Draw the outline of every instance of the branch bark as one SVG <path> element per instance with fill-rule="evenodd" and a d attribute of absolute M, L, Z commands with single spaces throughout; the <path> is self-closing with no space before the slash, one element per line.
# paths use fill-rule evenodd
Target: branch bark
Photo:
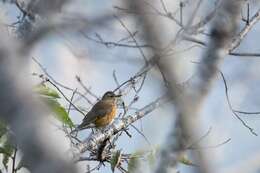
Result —
<path fill-rule="evenodd" d="M 93 134 L 84 140 L 84 142 L 79 144 L 75 148 L 71 150 L 72 152 L 73 157 L 74 160 L 78 160 L 81 154 L 88 150 L 92 150 L 96 149 L 97 146 L 107 139 L 108 139 L 119 132 L 126 128 L 131 124 L 142 118 L 150 113 L 168 101 L 168 99 L 166 96 L 162 96 L 144 107 L 137 112 L 133 115 L 126 116 L 126 117 L 121 120 L 118 120 L 112 124 L 108 128 L 103 131 L 105 132 L 98 132 Z"/>
<path fill-rule="evenodd" d="M 260 8 L 255 14 L 249 21 L 245 27 L 243 29 L 232 41 L 232 43 L 228 51 L 230 51 L 227 53 L 230 53 L 238 47 L 243 39 L 245 38 L 248 33 L 252 28 L 260 19 Z"/>

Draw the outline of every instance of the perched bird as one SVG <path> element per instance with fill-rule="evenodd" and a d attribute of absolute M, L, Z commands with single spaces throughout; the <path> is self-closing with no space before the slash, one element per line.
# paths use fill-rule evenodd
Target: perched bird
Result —
<path fill-rule="evenodd" d="M 111 91 L 109 91 L 105 93 L 100 101 L 98 101 L 86 115 L 83 120 L 81 124 L 75 129 L 80 130 L 87 128 L 95 126 L 97 128 L 104 127 L 108 125 L 112 122 L 115 117 L 116 114 L 117 104 L 116 102 L 118 97 L 122 96 L 121 95 L 117 95 L 113 92 Z"/>

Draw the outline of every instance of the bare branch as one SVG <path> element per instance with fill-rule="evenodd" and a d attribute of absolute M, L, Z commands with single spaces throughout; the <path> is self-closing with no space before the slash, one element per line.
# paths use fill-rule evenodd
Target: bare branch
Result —
<path fill-rule="evenodd" d="M 252 28 L 260 19 L 260 8 L 256 13 L 249 21 L 247 24 L 239 34 L 232 40 L 232 44 L 230 45 L 229 50 L 228 48 L 229 53 L 236 49 L 240 44 L 241 42 Z"/>
<path fill-rule="evenodd" d="M 228 105 L 233 114 L 243 125 L 244 126 L 248 129 L 249 129 L 252 134 L 256 136 L 258 136 L 257 134 L 252 127 L 251 127 L 236 113 L 243 113 L 240 111 L 235 111 L 233 108 L 229 97 L 227 84 L 224 74 L 220 71 L 219 71 L 223 80 L 225 88 L 225 94 L 227 99 Z"/>
<path fill-rule="evenodd" d="M 229 55 L 243 57 L 260 57 L 260 53 L 251 53 L 237 52 L 233 52 L 229 53 Z"/>
<path fill-rule="evenodd" d="M 142 118 L 146 115 L 150 113 L 160 106 L 168 100 L 166 97 L 167 96 L 163 96 L 157 99 L 153 102 L 144 107 L 138 111 L 133 115 L 126 116 L 126 117 L 121 120 L 119 120 L 115 122 L 110 126 L 106 129 L 105 129 L 103 133 L 101 132 L 96 133 L 92 135 L 88 138 L 82 143 L 77 146 L 78 150 L 74 151 L 73 154 L 75 158 L 79 157 L 79 155 L 87 150 L 92 150 L 96 148 L 98 143 L 99 144 L 101 143 L 105 140 L 116 134 L 122 130 L 126 128 L 131 124 Z"/>

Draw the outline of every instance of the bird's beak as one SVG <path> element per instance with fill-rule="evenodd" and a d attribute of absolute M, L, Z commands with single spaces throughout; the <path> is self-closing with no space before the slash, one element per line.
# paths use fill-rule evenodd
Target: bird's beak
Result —
<path fill-rule="evenodd" d="M 115 97 L 121 97 L 122 95 L 120 93 L 119 95 L 115 95 Z"/>

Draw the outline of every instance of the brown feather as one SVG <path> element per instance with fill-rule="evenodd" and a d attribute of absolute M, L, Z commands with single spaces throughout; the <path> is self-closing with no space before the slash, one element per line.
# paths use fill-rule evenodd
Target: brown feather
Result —
<path fill-rule="evenodd" d="M 113 112 L 114 102 L 101 100 L 102 101 L 97 102 L 92 108 L 86 115 L 83 120 L 83 122 L 77 127 L 80 129 L 89 125 L 96 122 L 96 120 L 101 119 L 106 116 L 112 113 Z"/>

